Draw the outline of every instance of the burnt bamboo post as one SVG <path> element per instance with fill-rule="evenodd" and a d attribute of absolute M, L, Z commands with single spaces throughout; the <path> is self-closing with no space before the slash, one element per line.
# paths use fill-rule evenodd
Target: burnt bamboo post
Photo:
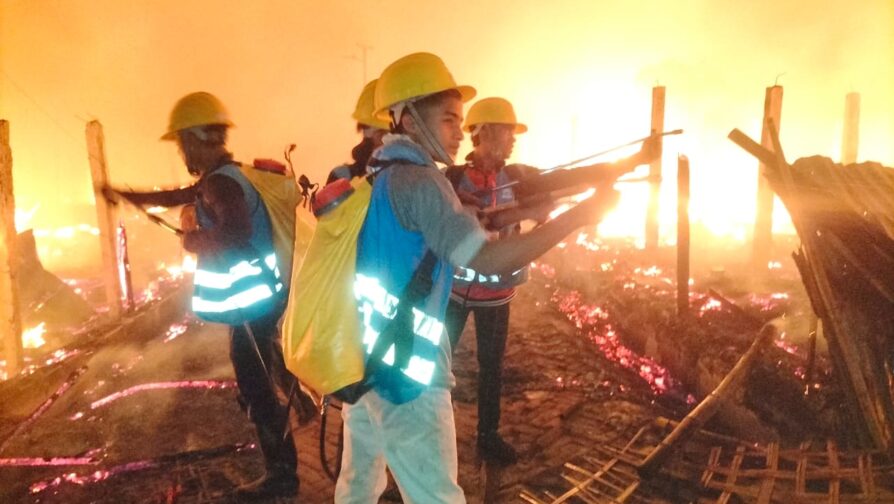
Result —
<path fill-rule="evenodd" d="M 0 119 L 0 340 L 5 348 L 6 371 L 9 376 L 13 376 L 21 370 L 23 363 L 22 343 L 21 339 L 22 327 L 19 299 L 16 284 L 18 274 L 16 249 L 17 233 L 15 225 L 15 202 L 13 188 L 12 155 L 9 140 L 9 123 Z"/>
<path fill-rule="evenodd" d="M 689 218 L 690 178 L 689 160 L 685 155 L 678 155 L 677 184 L 678 189 L 677 206 L 677 316 L 681 318 L 688 316 L 689 306 L 690 249 L 690 222 Z"/>
<path fill-rule="evenodd" d="M 110 308 L 109 314 L 114 318 L 119 318 L 122 312 L 122 288 L 119 279 L 119 272 L 117 256 L 117 223 L 115 207 L 107 202 L 102 193 L 102 188 L 108 184 L 108 170 L 104 150 L 104 139 L 102 126 L 97 120 L 92 120 L 87 124 L 86 131 L 88 154 L 93 184 L 102 259 L 102 278 L 105 286 L 106 300 Z"/>
<path fill-rule="evenodd" d="M 760 331 L 757 337 L 746 352 L 724 378 L 719 385 L 684 418 L 665 439 L 660 442 L 637 468 L 640 474 L 647 477 L 654 475 L 674 452 L 679 445 L 684 442 L 714 416 L 719 409 L 737 390 L 762 351 L 776 336 L 776 328 L 768 323 Z"/>
<path fill-rule="evenodd" d="M 769 260 L 772 243 L 772 218 L 774 202 L 774 193 L 764 175 L 767 166 L 763 161 L 759 164 L 758 179 L 757 203 L 753 241 L 752 263 L 760 271 L 764 271 Z M 780 124 L 783 90 L 782 86 L 774 85 L 766 89 L 765 97 L 761 145 L 768 150 L 773 151 L 771 134 L 767 125 L 770 120 L 778 128 Z"/>
<path fill-rule="evenodd" d="M 661 154 L 650 163 L 649 175 L 650 181 L 650 193 L 648 202 L 645 232 L 645 248 L 649 251 L 657 251 L 659 242 L 659 217 L 662 164 Z M 652 90 L 651 126 L 651 132 L 664 132 L 665 101 L 665 86 L 655 86 Z"/>
<path fill-rule="evenodd" d="M 844 122 L 842 143 L 841 162 L 844 166 L 855 163 L 858 155 L 859 137 L 860 99 L 860 93 L 853 92 L 846 95 L 845 105 Z"/>

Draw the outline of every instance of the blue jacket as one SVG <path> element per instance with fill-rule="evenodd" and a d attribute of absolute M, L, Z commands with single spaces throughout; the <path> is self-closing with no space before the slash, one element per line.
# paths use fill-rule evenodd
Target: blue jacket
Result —
<path fill-rule="evenodd" d="M 355 291 L 364 331 L 363 341 L 367 351 L 371 350 L 379 334 L 395 315 L 398 300 L 405 290 L 428 248 L 421 233 L 406 230 L 398 221 L 389 198 L 389 185 L 394 169 L 437 169 L 430 157 L 417 145 L 405 140 L 397 140 L 382 147 L 374 156 L 378 163 L 392 161 L 403 166 L 381 170 L 374 181 L 369 209 L 358 239 Z M 450 373 L 449 369 L 438 369 L 439 357 L 446 335 L 443 323 L 451 289 L 453 267 L 439 259 L 432 272 L 433 287 L 429 295 L 413 309 L 413 344 L 412 355 L 406 369 L 394 369 L 394 349 L 388 351 L 382 360 L 384 364 L 373 376 L 374 389 L 384 398 L 395 404 L 401 404 L 413 400 L 429 386 L 436 373 Z"/>

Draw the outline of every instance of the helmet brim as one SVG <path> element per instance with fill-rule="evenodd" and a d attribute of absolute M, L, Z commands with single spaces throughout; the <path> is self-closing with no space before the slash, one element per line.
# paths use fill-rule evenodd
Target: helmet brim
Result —
<path fill-rule="evenodd" d="M 187 128 L 182 128 L 177 130 L 171 130 L 166 133 L 159 138 L 160 141 L 176 141 L 178 132 L 184 129 L 189 129 Z M 216 123 L 204 125 L 202 126 L 220 125 L 224 126 L 228 128 L 234 128 L 235 124 L 229 121 L 221 123 Z"/>
<path fill-rule="evenodd" d="M 514 133 L 517 134 L 521 134 L 529 131 L 526 125 L 522 123 L 475 123 L 473 124 L 468 124 L 463 127 L 463 130 L 468 133 L 471 133 L 475 127 L 480 124 L 506 124 L 515 126 Z"/>
<path fill-rule="evenodd" d="M 471 100 L 477 95 L 477 91 L 474 87 L 466 85 L 460 85 L 458 86 L 446 88 L 429 94 L 429 95 L 454 89 L 460 93 L 462 103 L 466 103 Z M 390 122 L 391 118 L 389 112 L 390 108 L 396 104 L 390 104 L 385 107 L 376 111 L 373 116 L 380 120 Z"/>

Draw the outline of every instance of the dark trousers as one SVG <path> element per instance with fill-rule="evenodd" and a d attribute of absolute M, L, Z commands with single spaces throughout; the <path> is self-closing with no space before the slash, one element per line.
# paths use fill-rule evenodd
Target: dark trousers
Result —
<path fill-rule="evenodd" d="M 477 339 L 477 353 L 479 365 L 478 388 L 478 436 L 495 434 L 499 426 L 501 411 L 500 407 L 502 378 L 502 365 L 507 339 L 510 312 L 509 303 L 493 307 L 464 307 L 461 303 L 451 300 L 448 306 L 445 325 L 451 342 L 451 348 L 455 349 L 458 345 L 470 311 L 474 313 L 475 326 Z"/>
<path fill-rule="evenodd" d="M 297 474 L 297 455 L 290 429 L 284 438 L 288 421 L 288 412 L 285 406 L 278 401 L 271 378 L 287 392 L 294 378 L 285 367 L 277 324 L 282 311 L 278 310 L 273 314 L 249 323 L 251 335 L 245 326 L 232 326 L 230 354 L 236 377 L 241 402 L 246 409 L 250 419 L 255 424 L 267 471 L 274 474 Z M 257 344 L 257 349 L 252 341 L 252 334 Z M 259 359 L 263 358 L 264 366 Z"/>

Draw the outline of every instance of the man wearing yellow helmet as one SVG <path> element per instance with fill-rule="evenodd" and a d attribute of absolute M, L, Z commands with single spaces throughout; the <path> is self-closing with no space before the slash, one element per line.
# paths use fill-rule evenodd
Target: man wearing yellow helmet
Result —
<path fill-rule="evenodd" d="M 348 179 L 366 175 L 366 166 L 373 151 L 382 145 L 382 137 L 389 132 L 390 124 L 386 121 L 374 116 L 374 98 L 377 78 L 366 84 L 359 97 L 352 116 L 357 122 L 356 127 L 358 132 L 362 134 L 361 142 L 352 149 L 352 155 L 353 163 L 338 166 L 331 171 L 326 182 L 328 184 L 338 179 Z"/>
<path fill-rule="evenodd" d="M 527 279 L 527 267 L 506 275 L 482 275 L 468 268 L 458 267 L 454 275 L 454 283 L 445 323 L 453 350 L 457 347 L 470 311 L 474 312 L 477 337 L 479 370 L 478 381 L 478 432 L 477 443 L 479 454 L 484 460 L 506 464 L 517 461 L 517 453 L 499 434 L 502 364 L 509 324 L 509 304 L 515 293 L 515 287 Z M 537 170 L 518 164 L 508 170 L 504 163 L 511 156 L 516 134 L 527 132 L 527 126 L 517 120 L 515 112 L 510 102 L 502 98 L 493 97 L 480 100 L 470 108 L 463 130 L 471 134 L 474 149 L 466 157 L 466 164 L 449 167 L 446 174 L 463 203 L 478 211 L 511 203 L 515 198 L 511 187 L 489 192 L 489 190 L 507 185 L 521 177 L 523 173 Z M 548 215 L 543 207 L 517 210 L 516 222 L 496 229 L 483 223 L 491 234 L 506 236 L 518 232 L 518 220 L 526 219 L 545 220 Z"/>
<path fill-rule="evenodd" d="M 233 125 L 222 102 L 208 92 L 198 92 L 181 97 L 171 112 L 168 130 L 161 139 L 175 141 L 190 173 L 200 178 L 197 183 L 187 188 L 147 193 L 130 192 L 103 188 L 107 198 L 115 200 L 120 196 L 140 205 L 159 205 L 169 207 L 186 205 L 195 212 L 185 212 L 182 220 L 184 248 L 198 255 L 198 264 L 194 279 L 193 311 L 204 320 L 229 324 L 231 329 L 230 352 L 239 391 L 239 399 L 256 428 L 267 472 L 263 477 L 236 490 L 236 495 L 242 500 L 297 495 L 297 455 L 290 430 L 285 430 L 289 414 L 277 399 L 273 381 L 295 380 L 285 370 L 277 325 L 284 308 L 285 295 L 274 250 L 271 223 L 266 207 L 258 192 L 241 172 L 226 146 L 228 129 Z"/>
<path fill-rule="evenodd" d="M 504 464 L 515 463 L 518 453 L 499 435 L 502 365 L 509 325 L 510 303 L 516 293 L 516 287 L 527 280 L 527 266 L 500 274 L 489 274 L 460 266 L 455 270 L 453 287 L 445 324 L 454 350 L 458 344 L 470 312 L 474 312 L 479 366 L 478 385 L 478 452 L 483 459 Z M 508 100 L 496 96 L 479 100 L 470 109 L 463 129 L 471 135 L 474 149 L 466 158 L 467 164 L 449 167 L 446 174 L 463 203 L 483 216 L 482 223 L 494 237 L 509 236 L 519 232 L 519 221 L 528 219 L 543 222 L 552 208 L 549 204 L 528 208 L 517 208 L 501 212 L 483 213 L 488 209 L 509 205 L 517 199 L 512 183 L 524 179 L 532 180 L 538 176 L 539 170 L 523 165 L 506 165 L 506 160 L 511 156 L 516 135 L 527 132 L 527 126 L 517 120 L 514 108 Z M 655 139 L 644 144 L 643 153 L 620 162 L 626 170 L 648 161 L 657 153 Z"/>
<path fill-rule="evenodd" d="M 389 466 L 406 503 L 463 503 L 465 499 L 457 481 L 456 437 L 450 389 L 456 383 L 450 368 L 451 348 L 443 324 L 453 278 L 453 266 L 469 267 L 488 275 L 517 270 L 545 252 L 578 227 L 593 222 L 615 203 L 616 192 L 590 199 L 530 233 L 490 241 L 475 216 L 465 211 L 450 184 L 435 163 L 452 164 L 462 139 L 463 103 L 474 97 L 475 89 L 457 84 L 441 59 L 430 53 L 414 53 L 399 59 L 384 69 L 375 90 L 376 116 L 391 121 L 393 135 L 385 136 L 383 147 L 376 151 L 367 168 L 374 176 L 370 202 L 358 240 L 354 292 L 360 315 L 372 389 L 342 410 L 345 428 L 344 457 L 335 495 L 336 503 L 375 502 L 386 486 L 385 466 Z M 407 321 L 390 346 L 376 344 L 383 332 L 392 335 L 398 320 Z M 412 299 L 409 311 L 401 299 Z"/>

